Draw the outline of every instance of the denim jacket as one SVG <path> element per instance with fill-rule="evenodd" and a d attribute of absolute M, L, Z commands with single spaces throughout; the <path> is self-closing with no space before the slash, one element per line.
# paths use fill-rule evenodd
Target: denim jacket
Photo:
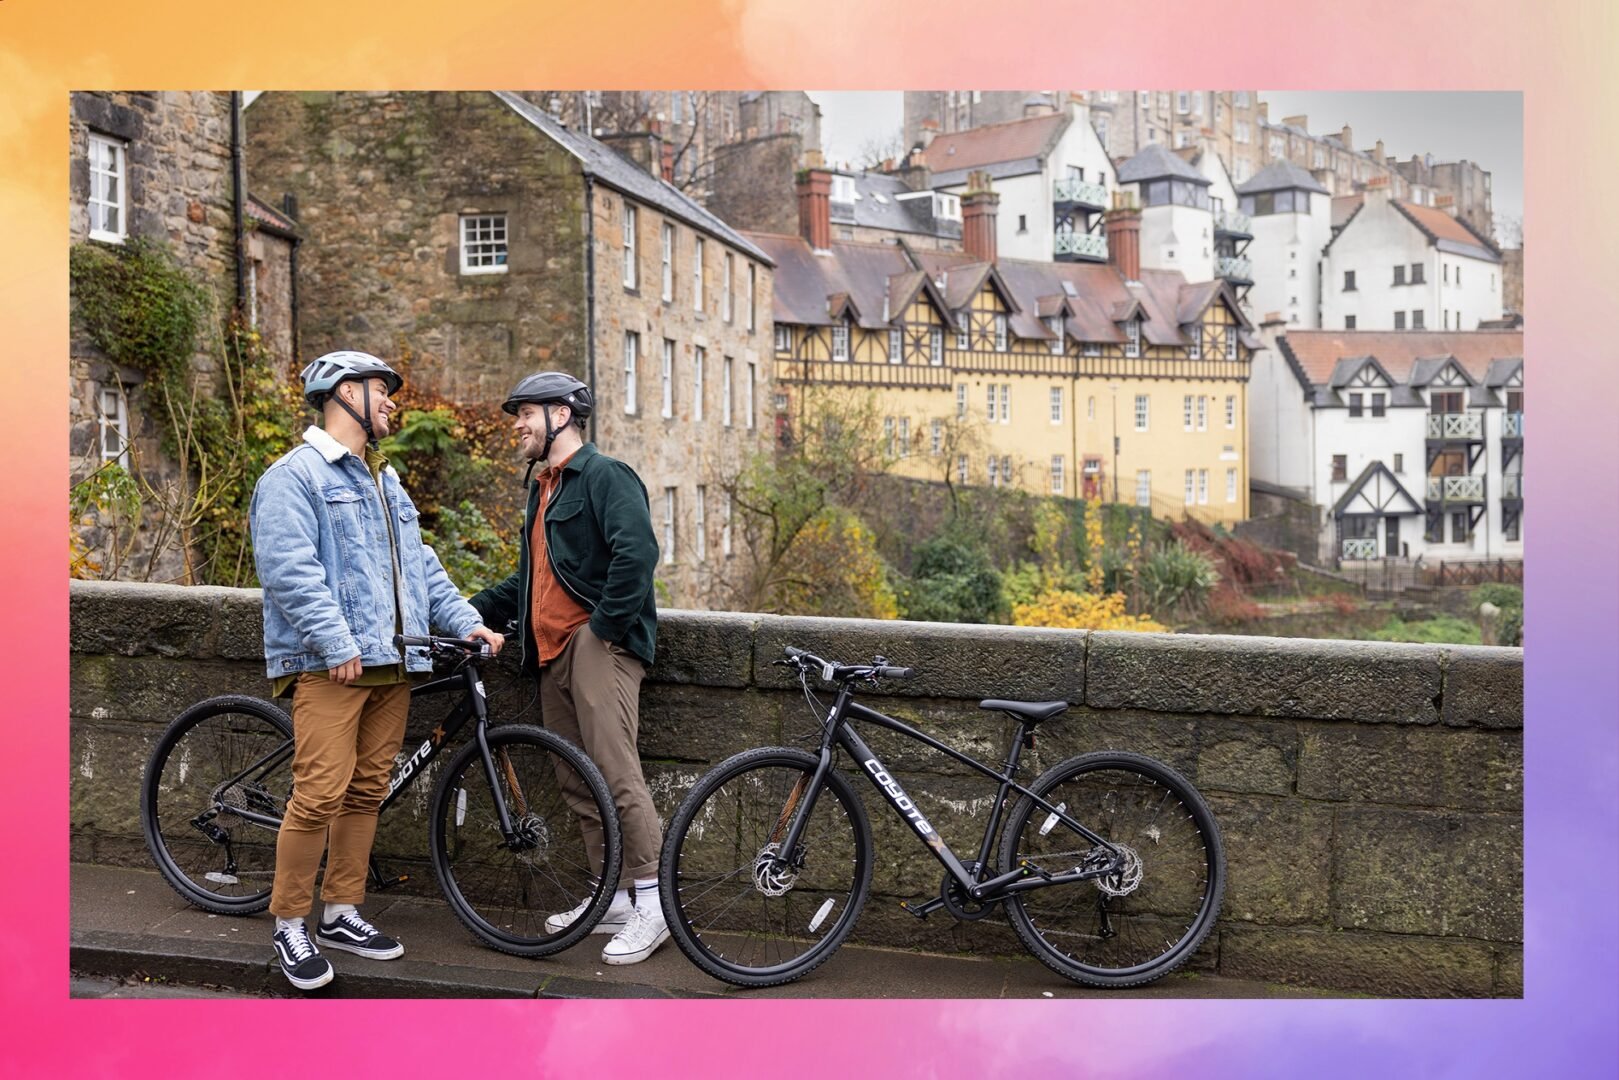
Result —
<path fill-rule="evenodd" d="M 269 677 L 333 668 L 358 656 L 364 666 L 396 664 L 401 658 L 395 644 L 395 599 L 389 531 L 377 485 L 362 459 L 318 427 L 309 427 L 301 443 L 271 465 L 256 484 L 249 514 L 255 565 L 263 590 L 266 669 Z M 422 542 L 418 512 L 391 466 L 382 471 L 382 486 L 398 545 L 403 633 L 424 636 L 431 625 L 461 638 L 483 623 L 477 611 L 459 594 L 432 548 Z M 427 650 L 412 648 L 405 659 L 407 672 L 431 671 Z"/>

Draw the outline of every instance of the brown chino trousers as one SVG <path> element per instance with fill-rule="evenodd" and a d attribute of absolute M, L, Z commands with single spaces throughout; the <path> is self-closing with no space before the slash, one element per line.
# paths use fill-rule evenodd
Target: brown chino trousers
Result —
<path fill-rule="evenodd" d="M 377 826 L 378 809 L 388 792 L 392 767 L 403 740 L 410 699 L 408 682 L 372 687 L 346 686 L 330 679 L 324 671 L 301 675 L 295 685 L 292 707 L 295 746 L 292 769 L 294 788 L 278 835 L 275 874 L 270 909 L 279 918 L 294 918 L 309 915 L 322 852 L 328 857 L 321 891 L 324 902 L 358 904 L 364 901 L 367 869 Z"/>
<path fill-rule="evenodd" d="M 602 772 L 612 795 L 621 826 L 624 850 L 619 887 L 632 887 L 633 879 L 656 877 L 662 830 L 643 774 L 637 746 L 639 689 L 645 672 L 644 663 L 628 651 L 601 641 L 585 623 L 573 635 L 561 654 L 543 667 L 539 681 L 543 726 L 582 748 Z M 602 823 L 592 798 L 570 770 L 559 770 L 564 796 L 579 817 L 588 855 L 594 868 L 603 866 L 604 838 Z"/>

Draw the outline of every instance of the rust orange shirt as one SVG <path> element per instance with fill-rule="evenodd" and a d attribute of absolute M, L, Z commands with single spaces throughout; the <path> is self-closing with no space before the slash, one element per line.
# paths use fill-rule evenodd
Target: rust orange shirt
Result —
<path fill-rule="evenodd" d="M 589 620 L 589 613 L 558 580 L 551 567 L 544 530 L 545 510 L 561 478 L 562 470 L 568 459 L 556 463 L 539 474 L 538 508 L 530 539 L 531 555 L 530 623 L 534 629 L 540 664 L 549 663 L 562 653 L 574 633 Z"/>

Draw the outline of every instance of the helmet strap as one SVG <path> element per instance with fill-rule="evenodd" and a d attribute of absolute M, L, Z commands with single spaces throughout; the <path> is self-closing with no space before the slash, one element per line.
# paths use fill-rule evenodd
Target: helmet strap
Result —
<path fill-rule="evenodd" d="M 546 438 L 542 448 L 542 452 L 536 460 L 547 460 L 555 438 L 559 430 L 553 427 L 549 411 L 549 403 L 542 403 L 540 406 L 546 429 Z"/>
<path fill-rule="evenodd" d="M 374 431 L 371 414 L 369 379 L 363 380 L 349 380 L 360 382 L 364 399 L 364 416 L 360 415 L 343 399 L 338 391 L 341 385 L 333 390 L 333 396 L 341 408 L 351 416 L 361 427 L 366 436 L 368 446 L 375 449 L 378 441 Z"/>

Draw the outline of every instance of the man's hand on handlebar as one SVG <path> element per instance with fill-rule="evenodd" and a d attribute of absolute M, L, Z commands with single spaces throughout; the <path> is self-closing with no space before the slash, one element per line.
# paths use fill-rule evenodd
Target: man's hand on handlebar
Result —
<path fill-rule="evenodd" d="M 505 639 L 504 635 L 491 630 L 487 627 L 481 625 L 468 634 L 468 640 L 482 640 L 488 644 L 492 655 L 499 655 Z"/>

